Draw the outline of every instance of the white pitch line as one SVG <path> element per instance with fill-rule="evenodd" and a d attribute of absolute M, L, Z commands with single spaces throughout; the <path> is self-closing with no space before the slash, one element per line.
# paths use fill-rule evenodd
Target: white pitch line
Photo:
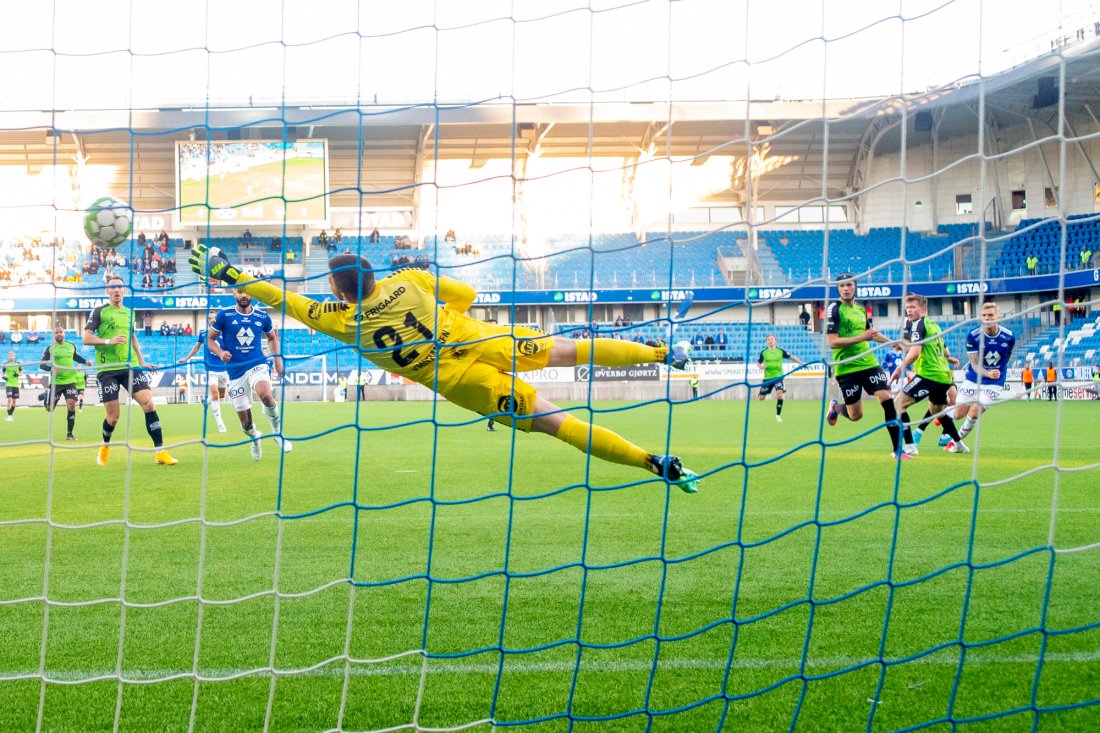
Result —
<path fill-rule="evenodd" d="M 106 679 L 142 682 L 196 677 L 191 669 L 158 669 L 154 670 L 126 670 L 120 677 L 112 670 L 49 670 L 45 676 L 48 682 L 70 683 Z M 359 660 L 353 660 L 347 671 L 353 677 L 420 675 L 424 669 L 422 663 L 399 663 Z M 434 659 L 428 661 L 430 674 L 494 674 L 499 670 L 497 662 L 479 663 Z M 504 666 L 507 673 L 571 673 L 577 665 L 570 661 L 542 662 L 516 661 L 517 654 L 509 654 Z M 1038 654 L 1005 655 L 987 654 L 972 648 L 967 653 L 966 665 L 1038 664 Z M 735 658 L 730 666 L 734 669 L 788 669 L 796 673 L 803 661 L 798 658 Z M 326 665 L 301 670 L 279 669 L 273 672 L 282 677 L 310 677 L 341 678 L 345 675 L 344 658 L 334 658 Z M 197 678 L 202 682 L 272 674 L 272 668 L 199 668 Z M 654 665 L 648 660 L 598 661 L 582 664 L 585 670 L 611 673 L 647 671 Z M 725 659 L 668 659 L 658 662 L 658 670 L 717 670 L 726 668 Z M 898 667 L 927 666 L 957 666 L 959 653 L 955 650 L 942 650 L 920 658 L 890 665 Z M 869 662 L 865 657 L 811 657 L 806 660 L 806 669 L 839 669 Z M 1091 663 L 1100 661 L 1100 650 L 1084 652 L 1058 653 L 1050 652 L 1044 655 L 1044 663 Z M 36 671 L 0 671 L 0 681 L 19 679 L 41 679 Z"/>

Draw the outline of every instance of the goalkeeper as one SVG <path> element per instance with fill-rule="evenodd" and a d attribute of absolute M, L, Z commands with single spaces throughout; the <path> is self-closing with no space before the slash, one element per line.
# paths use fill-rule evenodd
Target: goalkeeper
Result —
<path fill-rule="evenodd" d="M 461 281 L 415 269 L 402 269 L 377 282 L 368 259 L 345 253 L 330 259 L 328 284 L 338 302 L 319 302 L 240 273 L 219 249 L 198 245 L 188 260 L 198 275 L 215 278 L 242 290 L 271 307 L 285 307 L 286 313 L 307 326 L 354 346 L 368 359 L 380 367 L 428 387 L 455 404 L 523 430 L 549 434 L 599 459 L 646 469 L 689 493 L 697 491 L 698 476 L 682 466 L 678 457 L 651 454 L 609 430 L 582 421 L 538 395 L 534 388 L 509 372 L 533 371 L 550 366 L 598 365 L 619 366 L 660 361 L 682 370 L 688 362 L 687 353 L 678 348 L 652 347 L 611 338 L 582 341 L 549 336 L 533 328 L 483 323 L 464 314 L 476 297 L 475 289 Z"/>

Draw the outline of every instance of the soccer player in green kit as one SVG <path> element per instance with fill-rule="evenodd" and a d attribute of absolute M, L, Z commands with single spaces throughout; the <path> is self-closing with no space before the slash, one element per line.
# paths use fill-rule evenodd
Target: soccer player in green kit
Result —
<path fill-rule="evenodd" d="M 889 339 L 872 326 L 872 320 L 862 305 L 855 303 L 856 282 L 854 274 L 842 273 L 838 278 L 837 286 L 839 301 L 831 303 L 826 315 L 826 337 L 828 345 L 833 349 L 834 375 L 843 395 L 843 403 L 832 399 L 826 418 L 829 426 L 835 426 L 840 415 L 854 422 L 863 418 L 862 400 L 864 391 L 874 396 L 882 407 L 895 458 L 912 460 L 902 441 L 902 430 L 897 420 L 898 416 L 888 384 L 888 378 L 868 344 L 869 340 L 889 344 Z"/>
<path fill-rule="evenodd" d="M 73 362 L 85 365 L 90 363 L 77 352 L 75 344 L 66 340 L 64 328 L 56 326 L 53 331 L 54 340 L 46 347 L 40 362 L 41 369 L 51 373 L 52 389 L 52 397 L 47 397 L 46 406 L 49 410 L 54 409 L 63 396 L 67 407 L 67 429 L 66 440 L 75 441 L 74 430 L 78 396 L 77 381 L 77 370 Z"/>
<path fill-rule="evenodd" d="M 19 378 L 22 371 L 22 365 L 16 360 L 14 350 L 8 353 L 8 361 L 4 363 L 3 369 L 7 401 L 7 414 L 6 421 L 10 422 L 14 421 L 13 414 L 17 400 L 19 396 Z"/>
<path fill-rule="evenodd" d="M 118 400 L 120 389 L 126 389 L 143 410 L 147 430 L 156 448 L 155 461 L 161 465 L 173 465 L 178 462 L 163 447 L 163 438 L 160 419 L 155 409 L 148 374 L 135 368 L 154 369 L 142 356 L 134 327 L 133 311 L 122 304 L 126 288 L 122 278 L 116 275 L 108 278 L 106 286 L 109 302 L 93 310 L 84 329 L 83 344 L 95 346 L 97 374 L 101 401 L 107 414 L 102 427 L 103 443 L 99 449 L 96 460 L 99 465 L 106 465 L 110 451 L 110 441 L 120 416 Z"/>
<path fill-rule="evenodd" d="M 761 351 L 757 362 L 758 366 L 764 369 L 764 379 L 759 388 L 758 399 L 763 401 L 774 389 L 777 398 L 776 409 L 776 422 L 782 422 L 781 412 L 783 408 L 785 393 L 783 363 L 785 358 L 799 365 L 804 364 L 801 360 L 777 346 L 777 337 L 769 334 L 766 338 L 766 348 Z"/>
<path fill-rule="evenodd" d="M 942 329 L 927 316 L 927 299 L 923 296 L 910 293 L 905 298 L 906 321 L 903 336 L 910 346 L 902 362 L 891 376 L 890 381 L 896 381 L 909 365 L 914 365 L 915 376 L 903 389 L 896 402 L 906 426 L 910 421 L 907 411 L 908 407 L 928 397 L 931 406 L 930 411 L 935 414 L 943 412 L 939 418 L 942 429 L 952 440 L 945 450 L 956 453 L 965 453 L 969 452 L 958 433 L 952 417 L 946 411 L 951 402 L 949 396 L 953 383 L 952 359 L 948 354 L 942 336 Z"/>

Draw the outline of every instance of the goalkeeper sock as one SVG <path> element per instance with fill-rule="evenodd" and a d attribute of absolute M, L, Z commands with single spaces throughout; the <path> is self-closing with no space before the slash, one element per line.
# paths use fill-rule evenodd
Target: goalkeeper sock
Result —
<path fill-rule="evenodd" d="M 667 350 L 633 342 L 606 338 L 599 338 L 591 340 L 576 340 L 576 365 L 594 364 L 605 366 L 621 366 L 664 361 Z"/>
<path fill-rule="evenodd" d="M 270 407 L 266 405 L 263 405 L 263 413 L 267 416 L 272 427 L 273 432 L 277 433 L 281 432 L 281 421 L 277 404 Z"/>
<path fill-rule="evenodd" d="M 102 436 L 104 444 L 109 444 L 116 426 L 112 425 L 105 419 L 102 425 Z"/>
<path fill-rule="evenodd" d="M 969 414 L 964 420 L 963 424 L 959 432 L 960 437 L 965 438 L 973 429 L 976 424 L 977 420 L 970 418 Z"/>
<path fill-rule="evenodd" d="M 8 415 L 10 416 L 12 415 L 14 411 L 14 407 L 9 407 L 7 411 Z"/>
<path fill-rule="evenodd" d="M 75 410 L 67 412 L 67 434 L 72 435 L 75 424 L 75 420 L 76 416 Z"/>
<path fill-rule="evenodd" d="M 147 431 L 153 441 L 154 447 L 159 448 L 163 447 L 163 439 L 160 419 L 155 409 L 145 414 L 145 419 Z"/>
<path fill-rule="evenodd" d="M 569 414 L 559 428 L 555 437 L 596 458 L 619 464 L 647 468 L 649 453 L 606 428 L 586 423 Z"/>
<path fill-rule="evenodd" d="M 776 412 L 777 416 L 781 415 L 783 407 L 784 401 L 783 399 L 777 399 L 776 406 Z"/>

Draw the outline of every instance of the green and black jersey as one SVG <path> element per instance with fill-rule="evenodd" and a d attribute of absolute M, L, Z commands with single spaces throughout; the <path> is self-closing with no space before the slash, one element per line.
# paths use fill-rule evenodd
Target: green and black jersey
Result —
<path fill-rule="evenodd" d="M 58 385 L 75 384 L 77 380 L 76 375 L 77 371 L 74 367 L 74 362 L 82 364 L 90 363 L 76 351 L 76 347 L 72 342 L 66 341 L 59 343 L 53 341 L 46 347 L 41 360 L 41 370 L 53 373 L 53 384 Z"/>
<path fill-rule="evenodd" d="M 768 380 L 777 378 L 783 375 L 783 365 L 784 359 L 791 359 L 791 355 L 780 347 L 774 348 L 766 348 L 761 351 L 757 363 L 764 366 L 764 379 Z"/>
<path fill-rule="evenodd" d="M 872 319 L 863 307 L 854 301 L 850 306 L 838 301 L 830 304 L 826 317 L 826 334 L 835 334 L 843 338 L 849 338 L 857 336 L 872 328 Z M 878 368 L 878 362 L 868 343 L 864 341 L 840 348 L 833 349 L 834 372 L 836 376 L 857 372 L 872 368 Z"/>
<path fill-rule="evenodd" d="M 98 307 L 93 310 L 85 326 L 86 330 L 105 340 L 109 340 L 118 335 L 123 335 L 127 337 L 126 343 L 120 344 L 95 345 L 95 364 L 98 372 L 130 368 L 136 365 L 136 355 L 132 349 L 133 336 L 133 312 L 127 307 L 107 304 Z"/>
<path fill-rule="evenodd" d="M 914 321 L 906 321 L 904 328 L 905 339 L 911 344 L 919 344 L 921 349 L 920 354 L 914 364 L 914 371 L 917 376 L 943 384 L 953 384 L 953 372 L 947 359 L 945 343 L 942 337 L 942 329 L 928 317 L 922 317 Z"/>
<path fill-rule="evenodd" d="M 4 363 L 4 376 L 6 388 L 16 388 L 20 386 L 19 377 L 22 371 L 22 365 L 17 361 L 8 361 Z"/>

